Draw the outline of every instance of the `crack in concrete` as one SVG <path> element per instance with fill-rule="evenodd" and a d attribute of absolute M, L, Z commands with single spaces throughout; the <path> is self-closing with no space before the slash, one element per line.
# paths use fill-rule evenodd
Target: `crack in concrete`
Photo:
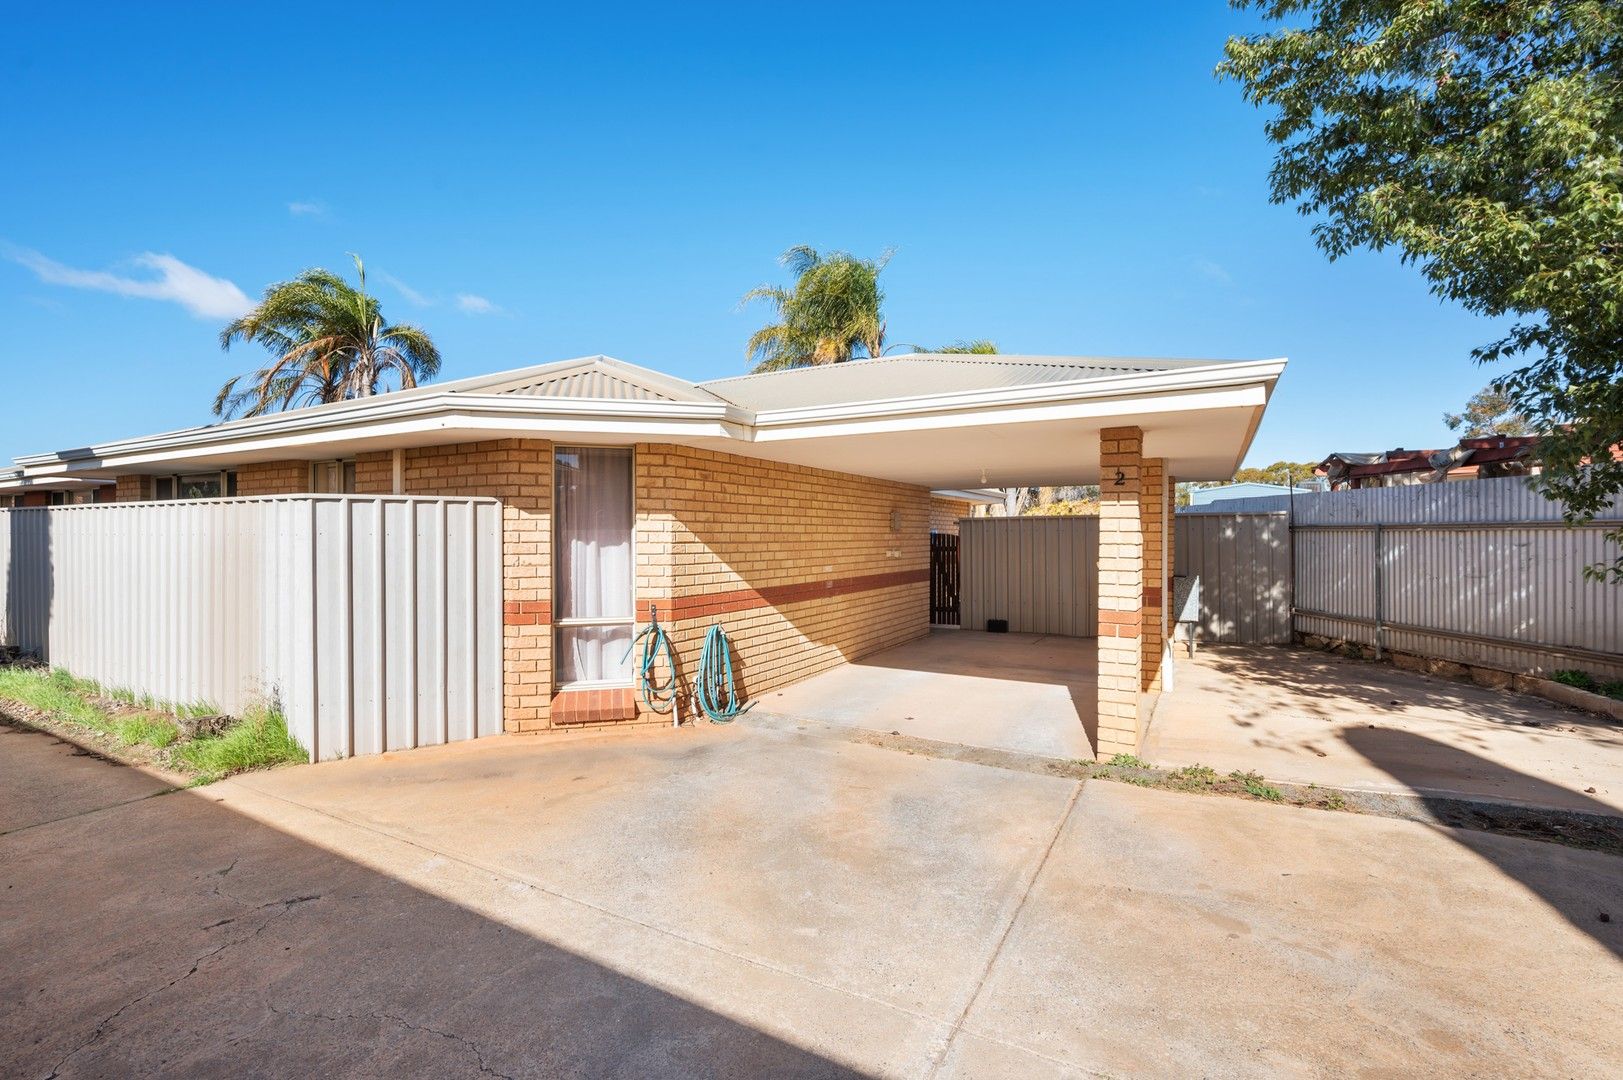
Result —
<path fill-rule="evenodd" d="M 254 940 L 267 928 L 301 904 L 320 899 L 319 893 L 275 901 L 257 906 L 253 910 L 260 911 L 272 908 L 280 908 L 252 931 L 213 948 L 194 959 L 187 971 L 156 988 L 145 992 L 131 999 L 100 1021 L 89 1036 L 62 1057 L 43 1079 L 55 1080 L 70 1060 L 99 1040 L 110 1025 L 127 1011 L 188 979 L 199 971 L 204 963 L 227 950 Z"/>
<path fill-rule="evenodd" d="M 964 1026 L 1010 936 L 1057 844 L 1066 824 L 1070 820 L 1086 781 L 1078 781 L 1057 821 L 1048 842 L 1036 863 L 1015 906 L 990 952 L 972 991 L 955 1021 L 950 1025 L 947 1035 L 926 1076 L 935 1077 L 945 1065 L 953 1045 Z"/>
<path fill-rule="evenodd" d="M 487 1062 L 484 1053 L 474 1041 L 464 1036 L 427 1025 L 413 1023 L 405 1018 L 388 1013 L 374 1012 L 363 1015 L 351 1013 L 332 1014 L 279 1008 L 273 1003 L 267 1003 L 270 1010 L 277 1015 L 332 1022 L 375 1020 L 391 1022 L 409 1031 L 428 1033 L 456 1043 L 467 1049 L 474 1057 L 481 1074 L 493 1076 L 503 1080 L 515 1080 L 510 1074 L 499 1072 Z"/>

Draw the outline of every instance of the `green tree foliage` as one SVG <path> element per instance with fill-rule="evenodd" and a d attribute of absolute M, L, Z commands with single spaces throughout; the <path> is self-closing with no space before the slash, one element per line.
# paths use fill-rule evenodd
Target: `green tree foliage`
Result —
<path fill-rule="evenodd" d="M 353 256 L 360 284 L 352 286 L 340 276 L 324 269 L 308 269 L 293 280 L 270 285 L 256 307 L 227 326 L 219 336 L 223 350 L 242 340 L 258 343 L 271 352 L 273 359 L 259 370 L 230 379 L 218 392 L 213 407 L 216 416 L 254 416 L 291 408 L 367 396 L 389 389 L 389 382 L 406 389 L 437 375 L 441 356 L 428 334 L 414 325 L 384 323 L 376 298 L 366 293 L 364 267 L 359 256 Z"/>
<path fill-rule="evenodd" d="M 1244 468 L 1237 470 L 1231 482 L 1251 482 L 1283 485 L 1296 484 L 1313 478 L 1317 462 L 1298 462 L 1278 461 L 1265 467 L 1255 468 Z"/>
<path fill-rule="evenodd" d="M 1495 435 L 1518 436 L 1532 434 L 1532 429 L 1525 417 L 1518 412 L 1509 395 L 1495 386 L 1489 386 L 1479 391 L 1471 397 L 1460 414 L 1445 413 L 1442 418 L 1451 431 L 1461 431 L 1463 439 Z"/>
<path fill-rule="evenodd" d="M 878 278 L 891 257 L 888 251 L 876 260 L 863 260 L 842 251 L 825 255 L 804 244 L 787 250 L 779 260 L 796 278 L 791 288 L 764 284 L 744 294 L 741 305 L 762 299 L 774 305 L 776 321 L 753 333 L 745 350 L 758 372 L 818 364 L 845 362 L 858 355 L 877 357 L 883 352 L 885 339 L 884 295 Z"/>
<path fill-rule="evenodd" d="M 1538 487 L 1565 503 L 1571 520 L 1588 519 L 1623 488 L 1623 463 L 1613 461 L 1609 448 L 1623 440 L 1623 5 L 1613 0 L 1233 0 L 1234 6 L 1292 26 L 1228 41 L 1218 75 L 1240 81 L 1249 100 L 1276 110 L 1265 129 L 1278 148 L 1272 175 L 1272 197 L 1315 219 L 1316 242 L 1331 259 L 1359 248 L 1396 248 L 1425 275 L 1435 293 L 1486 316 L 1515 319 L 1506 335 L 1474 351 L 1479 360 L 1517 359 L 1524 365 L 1497 381 L 1513 405 L 1543 437 Z M 1623 580 L 1623 557 L 1608 572 Z"/>
<path fill-rule="evenodd" d="M 959 340 L 949 345 L 942 346 L 933 351 L 940 354 L 964 354 L 993 355 L 999 352 L 997 345 L 988 339 L 973 339 L 971 340 Z"/>

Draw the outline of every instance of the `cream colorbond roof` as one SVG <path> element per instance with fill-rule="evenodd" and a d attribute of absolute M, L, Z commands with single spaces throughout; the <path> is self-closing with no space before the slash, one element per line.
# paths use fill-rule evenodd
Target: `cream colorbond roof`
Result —
<path fill-rule="evenodd" d="M 1224 361 L 1175 359 L 914 353 L 714 380 L 698 384 L 699 388 L 754 412 L 904 399 L 960 392 L 1073 382 L 1173 369 L 1211 366 Z"/>
<path fill-rule="evenodd" d="M 226 468 L 245 462 L 340 457 L 364 452 L 509 437 L 606 444 L 670 442 L 942 488 L 1093 482 L 1099 472 L 1097 432 L 1109 426 L 1139 426 L 1145 431 L 1145 451 L 1188 479 L 1227 479 L 1246 451 L 1284 362 L 918 353 L 696 383 L 604 356 L 585 357 L 263 416 L 18 458 L 22 482 L 73 475 L 111 477 L 123 472 L 161 473 L 184 467 Z"/>

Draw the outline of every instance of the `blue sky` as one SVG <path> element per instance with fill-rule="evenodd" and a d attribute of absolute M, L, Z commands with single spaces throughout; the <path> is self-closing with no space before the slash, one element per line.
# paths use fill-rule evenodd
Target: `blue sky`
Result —
<path fill-rule="evenodd" d="M 574 5 L 564 14 L 529 5 L 512 10 L 278 5 L 273 14 L 240 5 L 18 8 L 0 42 L 0 375 L 0 457 L 204 423 L 218 383 L 262 359 L 249 349 L 219 351 L 220 312 L 310 265 L 348 269 L 347 251 L 361 252 L 389 317 L 423 323 L 442 345 L 447 379 L 599 351 L 697 380 L 744 371 L 743 341 L 767 313 L 736 304 L 746 288 L 781 276 L 774 257 L 794 243 L 895 256 L 884 277 L 891 340 L 929 344 L 989 336 L 1007 352 L 1292 358 L 1247 463 L 1451 441 L 1440 419 L 1490 378 L 1468 355 L 1495 327 L 1431 297 L 1418 273 L 1390 256 L 1362 254 L 1330 265 L 1312 244 L 1308 220 L 1267 202 L 1264 117 L 1211 75 L 1225 37 L 1253 25 L 1218 2 L 1157 5 Z"/>

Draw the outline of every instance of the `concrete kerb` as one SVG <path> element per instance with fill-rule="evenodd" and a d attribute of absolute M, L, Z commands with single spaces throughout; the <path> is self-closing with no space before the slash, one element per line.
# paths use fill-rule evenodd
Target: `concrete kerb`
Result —
<path fill-rule="evenodd" d="M 1100 763 L 944 742 L 890 732 L 831 724 L 810 718 L 757 711 L 751 714 L 756 726 L 770 730 L 791 731 L 929 757 L 1081 781 L 1096 779 L 1194 795 L 1236 798 L 1308 809 L 1369 815 L 1538 840 L 1623 856 L 1623 816 L 1535 806 L 1437 791 L 1399 793 L 1274 781 L 1253 773 L 1200 779 L 1198 770 Z M 1266 793 L 1254 794 L 1248 786 Z"/>

